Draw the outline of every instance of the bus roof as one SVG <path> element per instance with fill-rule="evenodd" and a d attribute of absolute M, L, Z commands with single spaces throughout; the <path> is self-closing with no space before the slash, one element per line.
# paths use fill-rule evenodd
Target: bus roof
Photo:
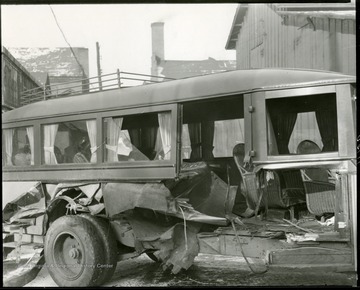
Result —
<path fill-rule="evenodd" d="M 249 70 L 238 70 L 200 76 L 128 88 L 95 92 L 69 97 L 42 101 L 21 107 L 8 112 L 3 113 L 3 123 L 42 118 L 112 110 L 126 108 L 181 102 L 205 98 L 265 90 L 284 89 L 344 83 L 356 83 L 356 77 L 333 72 L 309 70 L 289 69 L 253 69 Z"/>

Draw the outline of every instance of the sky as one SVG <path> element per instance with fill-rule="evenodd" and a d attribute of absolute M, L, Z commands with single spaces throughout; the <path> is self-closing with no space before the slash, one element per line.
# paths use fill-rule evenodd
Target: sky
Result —
<path fill-rule="evenodd" d="M 139 73 L 150 74 L 151 68 L 151 22 L 164 22 L 165 59 L 172 60 L 201 60 L 210 57 L 220 60 L 235 60 L 236 55 L 234 50 L 224 50 L 236 10 L 237 4 L 216 4 L 136 4 L 50 5 L 67 40 L 72 47 L 84 47 L 89 49 L 89 58 L 90 76 L 97 76 L 96 51 L 96 41 L 100 46 L 101 64 L 102 74 L 114 73 L 118 70 Z M 37 5 L 1 5 L 1 42 L 4 47 L 69 47 L 57 25 L 49 5 Z"/>

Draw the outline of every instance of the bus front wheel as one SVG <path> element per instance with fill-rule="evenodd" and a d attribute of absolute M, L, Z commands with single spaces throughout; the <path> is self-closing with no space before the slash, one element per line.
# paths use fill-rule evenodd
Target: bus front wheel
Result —
<path fill-rule="evenodd" d="M 96 233 L 96 229 L 90 221 L 80 216 L 74 216 L 70 215 L 60 217 L 53 222 L 48 230 L 45 240 L 45 259 L 48 270 L 52 278 L 59 286 L 66 287 L 77 287 L 96 286 L 98 280 L 102 269 L 96 266 L 104 263 L 104 258 L 102 254 L 102 245 L 101 240 Z"/>

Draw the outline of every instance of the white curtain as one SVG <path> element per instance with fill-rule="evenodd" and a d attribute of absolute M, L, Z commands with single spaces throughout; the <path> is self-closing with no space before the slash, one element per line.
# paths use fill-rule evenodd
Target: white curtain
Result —
<path fill-rule="evenodd" d="M 86 123 L 88 134 L 90 142 L 91 157 L 90 160 L 91 163 L 96 163 L 97 161 L 97 156 L 96 152 L 97 148 L 96 143 L 96 120 L 87 120 Z"/>
<path fill-rule="evenodd" d="M 26 127 L 26 130 L 30 145 L 31 157 L 31 165 L 34 165 L 34 131 L 33 127 Z"/>
<path fill-rule="evenodd" d="M 164 154 L 164 160 L 168 160 L 170 159 L 171 149 L 171 112 L 166 112 L 164 113 L 159 113 L 158 116 L 159 126 L 161 137 Z"/>
<path fill-rule="evenodd" d="M 107 132 L 107 141 L 106 148 L 108 149 L 107 154 L 107 162 L 117 162 L 118 160 L 117 149 L 118 151 L 118 142 L 121 130 L 123 119 L 124 118 L 118 118 L 114 119 L 112 118 L 108 118 L 107 121 L 108 121 Z"/>
<path fill-rule="evenodd" d="M 45 164 L 57 164 L 57 160 L 54 152 L 54 148 L 55 140 L 58 128 L 58 124 L 55 124 L 51 125 L 45 125 L 44 128 L 44 150 Z"/>
<path fill-rule="evenodd" d="M 8 129 L 4 130 L 5 145 L 6 159 L 6 165 L 13 165 L 11 160 L 13 151 L 13 139 L 14 129 Z"/>

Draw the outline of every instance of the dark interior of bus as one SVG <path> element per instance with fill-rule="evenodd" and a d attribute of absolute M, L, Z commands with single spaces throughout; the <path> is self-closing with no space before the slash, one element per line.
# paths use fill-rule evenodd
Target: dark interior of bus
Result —
<path fill-rule="evenodd" d="M 246 217 L 246 211 L 251 201 L 240 192 L 244 190 L 244 181 L 241 172 L 244 162 L 245 153 L 244 146 L 244 138 L 231 138 L 231 136 L 240 132 L 222 126 L 223 132 L 215 129 L 219 122 L 244 119 L 244 102 L 242 94 L 232 97 L 203 101 L 188 102 L 183 104 L 183 122 L 187 127 L 189 143 L 191 150 L 187 157 L 183 155 L 184 164 L 200 162 L 205 162 L 210 169 L 225 182 L 238 187 L 233 213 Z M 298 218 L 300 212 L 308 213 L 308 210 L 316 216 L 320 217 L 325 215 L 332 216 L 335 210 L 335 186 L 332 175 L 326 170 L 318 168 L 304 170 L 292 169 L 273 170 L 262 174 L 260 178 L 260 185 L 267 190 L 266 201 L 262 200 L 258 206 L 260 209 L 269 208 L 280 210 L 289 219 Z M 309 154 L 338 151 L 337 146 L 336 101 L 335 94 L 326 94 L 313 96 L 301 97 L 283 98 L 267 100 L 266 104 L 275 135 L 278 148 L 277 154 L 289 154 L 289 140 L 297 142 L 296 138 L 304 138 L 303 132 L 293 135 L 296 120 L 303 122 L 297 114 L 314 114 L 313 119 L 306 115 L 308 130 L 312 133 L 316 128 L 322 149 L 314 142 L 307 140 L 300 142 L 294 154 Z M 229 149 L 222 148 L 224 153 L 216 156 L 215 151 L 217 145 L 216 138 L 217 133 L 222 139 L 228 139 L 233 142 L 221 144 Z M 298 124 L 302 130 L 307 126 L 303 124 Z M 316 197 L 319 192 L 322 198 Z"/>
<path fill-rule="evenodd" d="M 232 155 L 233 147 L 237 144 L 225 144 L 229 147 L 220 158 L 213 153 L 214 147 L 215 121 L 221 121 L 239 119 L 244 119 L 243 98 L 242 94 L 225 99 L 225 98 L 213 100 L 183 103 L 183 124 L 187 124 L 188 128 L 191 150 L 190 158 L 184 158 L 184 162 L 191 162 L 206 161 L 221 178 L 225 181 L 227 181 L 227 171 L 230 175 L 230 180 L 232 184 L 238 184 L 240 178 Z M 228 130 L 227 132 L 218 132 L 219 134 L 224 133 L 229 133 L 218 136 L 221 138 L 229 138 L 229 134 L 235 134 L 238 132 L 232 132 Z M 226 169 L 229 165 L 230 170 Z"/>
<path fill-rule="evenodd" d="M 237 213 L 243 212 L 246 208 L 246 202 L 244 198 L 240 193 L 240 186 L 241 176 L 234 159 L 234 148 L 244 147 L 244 135 L 240 139 L 238 135 L 243 132 L 244 128 L 240 126 L 236 127 L 232 126 L 234 122 L 239 121 L 244 119 L 244 106 L 243 95 L 237 95 L 226 98 L 215 99 L 204 101 L 198 101 L 188 102 L 183 104 L 183 125 L 187 126 L 188 141 L 191 152 L 185 157 L 183 153 L 183 161 L 185 165 L 188 163 L 198 163 L 205 162 L 210 169 L 225 182 L 235 186 L 239 186 L 237 195 L 236 206 L 234 209 Z M 185 144 L 184 136 L 182 136 Z"/>

